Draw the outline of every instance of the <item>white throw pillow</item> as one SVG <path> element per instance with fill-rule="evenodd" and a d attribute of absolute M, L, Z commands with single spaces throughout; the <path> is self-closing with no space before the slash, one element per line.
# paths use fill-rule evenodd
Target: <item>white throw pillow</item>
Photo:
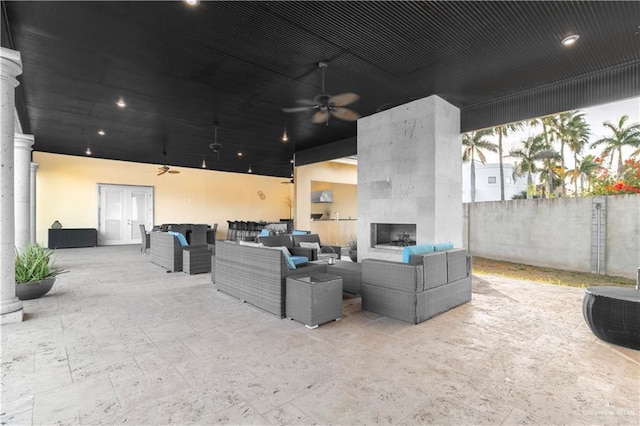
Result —
<path fill-rule="evenodd" d="M 265 248 L 271 249 L 280 250 L 287 256 L 291 256 L 291 254 L 286 246 L 279 246 L 273 247 L 269 246 L 265 246 Z"/>
<path fill-rule="evenodd" d="M 239 243 L 241 245 L 257 247 L 263 247 L 263 243 L 258 243 L 250 241 L 246 241 L 240 240 Z"/>
<path fill-rule="evenodd" d="M 320 251 L 320 247 L 319 243 L 315 242 L 300 242 L 299 245 L 300 247 L 307 248 L 315 249 L 319 251 Z"/>

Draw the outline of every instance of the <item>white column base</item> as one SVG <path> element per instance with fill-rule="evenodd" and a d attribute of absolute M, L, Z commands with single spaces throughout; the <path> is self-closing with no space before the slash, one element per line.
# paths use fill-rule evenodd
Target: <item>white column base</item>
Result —
<path fill-rule="evenodd" d="M 0 307 L 0 312 L 3 312 L 0 316 L 0 324 L 18 323 L 23 321 L 23 309 L 21 301 L 17 297 L 12 300 L 3 301 Z"/>

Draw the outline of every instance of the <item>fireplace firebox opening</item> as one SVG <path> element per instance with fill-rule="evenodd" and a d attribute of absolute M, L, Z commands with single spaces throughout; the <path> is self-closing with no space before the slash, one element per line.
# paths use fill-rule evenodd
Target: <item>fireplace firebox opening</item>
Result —
<path fill-rule="evenodd" d="M 371 248 L 400 248 L 405 246 L 416 245 L 416 236 L 417 228 L 416 224 L 401 224 L 379 223 L 371 223 Z"/>

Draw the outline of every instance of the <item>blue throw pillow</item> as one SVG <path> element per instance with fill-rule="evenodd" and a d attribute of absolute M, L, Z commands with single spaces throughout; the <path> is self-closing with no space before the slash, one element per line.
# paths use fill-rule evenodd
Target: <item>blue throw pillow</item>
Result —
<path fill-rule="evenodd" d="M 429 253 L 434 251 L 434 245 L 430 244 L 419 244 L 421 245 L 408 246 L 403 248 L 402 253 L 402 263 L 409 263 L 412 255 L 424 254 Z"/>
<path fill-rule="evenodd" d="M 444 251 L 453 249 L 454 246 L 452 242 L 449 242 L 445 243 L 438 243 L 434 245 L 434 249 L 436 252 L 440 251 Z"/>
<path fill-rule="evenodd" d="M 270 234 L 270 230 L 266 228 L 263 228 L 260 233 L 259 236 L 269 236 Z"/>
<path fill-rule="evenodd" d="M 296 267 L 302 265 L 306 264 L 309 260 L 308 257 L 304 256 L 289 256 L 289 257 Z"/>
<path fill-rule="evenodd" d="M 293 270 L 297 269 L 295 264 L 291 256 L 292 255 L 287 254 L 283 252 L 283 254 L 284 256 L 289 270 Z"/>
<path fill-rule="evenodd" d="M 292 230 L 292 235 L 306 235 L 310 233 L 306 231 L 294 230 L 293 232 Z"/>
<path fill-rule="evenodd" d="M 180 245 L 181 246 L 188 246 L 187 240 L 186 240 L 185 236 L 181 233 L 173 231 L 169 231 L 166 233 L 173 235 L 177 238 Z"/>

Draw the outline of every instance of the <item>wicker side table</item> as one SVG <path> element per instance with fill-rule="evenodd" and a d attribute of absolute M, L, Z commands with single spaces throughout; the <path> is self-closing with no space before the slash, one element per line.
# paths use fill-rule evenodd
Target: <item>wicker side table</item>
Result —
<path fill-rule="evenodd" d="M 201 246 L 185 247 L 183 250 L 183 271 L 189 275 L 210 272 L 211 270 L 211 262 L 212 252 L 206 244 Z"/>
<path fill-rule="evenodd" d="M 307 275 L 289 276 L 286 280 L 286 316 L 302 323 L 308 328 L 313 329 L 317 328 L 319 324 L 334 320 L 340 320 L 342 316 L 342 278 L 337 276 L 318 273 Z"/>

